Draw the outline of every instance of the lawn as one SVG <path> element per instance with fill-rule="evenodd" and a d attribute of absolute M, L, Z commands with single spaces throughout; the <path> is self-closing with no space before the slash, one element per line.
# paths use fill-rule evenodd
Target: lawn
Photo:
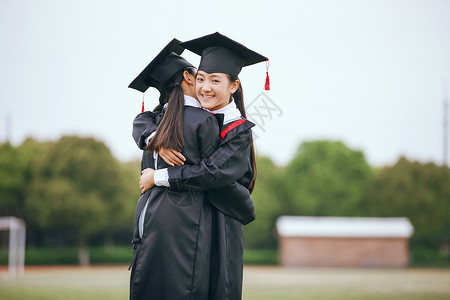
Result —
<path fill-rule="evenodd" d="M 264 300 L 273 299 L 280 300 L 303 299 L 331 299 L 335 300 L 378 299 L 450 299 L 450 269 L 417 269 L 413 268 L 405 269 L 289 269 L 278 267 L 246 266 L 244 270 L 244 283 L 243 300 Z M 34 299 L 50 300 L 61 299 L 73 300 L 94 299 L 122 300 L 128 298 L 128 288 L 129 272 L 126 266 L 98 266 L 86 268 L 72 266 L 68 267 L 27 267 L 23 277 L 15 280 L 7 278 L 4 273 L 0 279 L 0 298 L 11 300 Z"/>

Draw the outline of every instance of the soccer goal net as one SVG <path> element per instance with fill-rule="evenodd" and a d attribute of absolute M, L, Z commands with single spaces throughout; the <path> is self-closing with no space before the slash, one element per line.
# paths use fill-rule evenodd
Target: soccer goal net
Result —
<path fill-rule="evenodd" d="M 22 276 L 24 272 L 25 250 L 26 229 L 24 221 L 18 218 L 14 217 L 0 217 L 0 230 L 5 230 L 9 231 L 9 250 L 8 261 L 8 276 L 14 278 L 18 276 Z"/>

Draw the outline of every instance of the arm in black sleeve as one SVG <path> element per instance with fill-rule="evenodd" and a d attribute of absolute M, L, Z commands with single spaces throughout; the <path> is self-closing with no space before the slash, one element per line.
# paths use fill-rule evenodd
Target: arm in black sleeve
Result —
<path fill-rule="evenodd" d="M 175 191 L 181 191 L 194 188 L 207 190 L 219 188 L 230 185 L 240 178 L 251 169 L 250 154 L 250 143 L 252 138 L 250 129 L 241 132 L 219 146 L 213 153 L 196 165 L 185 165 L 168 168 L 169 182 L 171 189 Z"/>
<path fill-rule="evenodd" d="M 162 117 L 162 113 L 159 111 L 153 112 L 147 111 L 137 115 L 133 122 L 133 126 L 132 135 L 137 145 L 141 149 L 145 149 L 146 145 L 145 140 L 152 132 L 156 131 L 158 125 Z"/>

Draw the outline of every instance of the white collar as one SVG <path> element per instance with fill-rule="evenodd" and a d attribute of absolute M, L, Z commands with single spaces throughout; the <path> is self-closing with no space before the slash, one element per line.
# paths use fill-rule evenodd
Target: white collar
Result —
<path fill-rule="evenodd" d="M 242 118 L 240 112 L 237 108 L 234 102 L 234 98 L 229 104 L 224 107 L 214 111 L 210 111 L 206 109 L 203 110 L 216 114 L 224 114 L 224 117 L 223 124 L 225 124 L 238 120 Z M 202 108 L 200 102 L 196 99 L 190 96 L 184 95 L 185 105 L 185 106 L 189 106 L 198 108 Z M 167 106 L 167 102 L 164 106 L 165 109 Z"/>
<path fill-rule="evenodd" d="M 198 108 L 202 108 L 202 107 L 199 101 L 196 99 L 190 96 L 184 95 L 184 104 L 185 106 L 189 106 Z M 168 103 L 165 103 L 163 107 L 165 110 L 167 107 Z"/>
<path fill-rule="evenodd" d="M 218 114 L 224 114 L 224 119 L 223 124 L 225 124 L 238 120 L 242 118 L 240 112 L 237 108 L 235 104 L 234 99 L 232 99 L 232 100 L 229 104 L 224 107 L 217 110 L 211 111 L 211 113 Z"/>
<path fill-rule="evenodd" d="M 190 96 L 186 95 L 184 95 L 185 106 L 190 106 L 198 108 L 202 108 L 200 102 L 196 99 Z"/>

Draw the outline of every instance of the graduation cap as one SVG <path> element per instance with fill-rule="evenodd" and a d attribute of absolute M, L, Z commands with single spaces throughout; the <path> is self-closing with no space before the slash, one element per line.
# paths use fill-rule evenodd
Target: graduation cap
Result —
<path fill-rule="evenodd" d="M 168 79 L 169 79 L 179 71 L 187 67 L 193 67 L 190 63 L 179 55 L 184 51 L 184 47 L 180 46 L 180 40 L 174 39 L 166 45 L 161 51 L 148 65 L 130 84 L 128 87 L 144 92 L 150 87 L 154 87 L 161 91 Z"/>
<path fill-rule="evenodd" d="M 163 88 L 166 82 L 174 75 L 181 70 L 187 67 L 193 67 L 189 62 L 179 55 L 184 51 L 184 47 L 180 46 L 180 40 L 174 39 L 166 45 L 161 51 L 148 65 L 130 84 L 128 87 L 135 89 L 144 93 L 149 87 L 154 87 L 162 93 Z M 144 110 L 144 97 L 142 103 L 142 113 Z"/>
<path fill-rule="evenodd" d="M 212 34 L 181 43 L 180 45 L 201 56 L 200 64 L 198 69 L 210 73 L 223 73 L 235 76 L 239 74 L 242 68 L 260 62 L 267 61 L 267 69 L 268 67 L 268 58 L 225 36 L 217 32 Z M 266 90 L 268 90 L 268 72 L 267 71 L 266 86 Z"/>

